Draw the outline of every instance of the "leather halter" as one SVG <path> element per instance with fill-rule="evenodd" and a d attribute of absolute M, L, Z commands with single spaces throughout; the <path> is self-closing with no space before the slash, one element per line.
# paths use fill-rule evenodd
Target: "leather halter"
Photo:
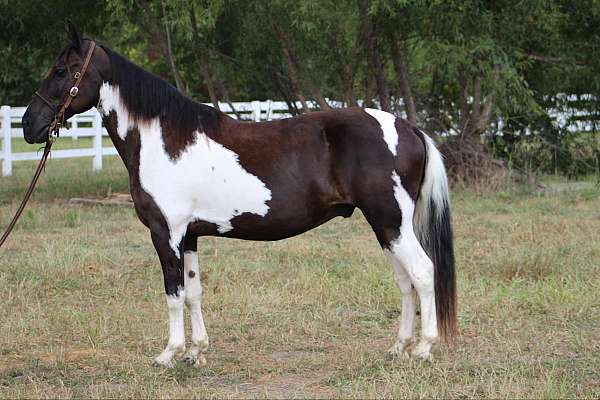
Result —
<path fill-rule="evenodd" d="M 35 95 L 41 99 L 55 114 L 52 122 L 49 127 L 49 133 L 48 140 L 52 142 L 59 136 L 59 131 L 64 122 L 64 115 L 73 100 L 79 94 L 79 86 L 88 69 L 96 44 L 94 41 L 91 41 L 84 62 L 80 71 L 76 72 L 73 76 L 74 83 L 69 90 L 63 97 L 64 100 L 57 106 L 47 99 L 36 90 Z"/>

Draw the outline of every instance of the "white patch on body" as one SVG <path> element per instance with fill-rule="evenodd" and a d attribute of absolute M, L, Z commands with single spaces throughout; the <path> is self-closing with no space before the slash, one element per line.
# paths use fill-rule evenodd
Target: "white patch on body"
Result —
<path fill-rule="evenodd" d="M 393 114 L 383 111 L 375 109 L 365 108 L 364 111 L 370 115 L 378 121 L 380 125 L 383 132 L 383 137 L 391 153 L 395 156 L 397 155 L 398 135 L 395 126 L 395 122 L 396 118 Z"/>
<path fill-rule="evenodd" d="M 142 188 L 155 200 L 170 228 L 170 246 L 179 258 L 179 244 L 186 232 L 188 224 L 194 221 L 204 221 L 216 224 L 219 232 L 224 233 L 233 229 L 231 222 L 233 218 L 244 213 L 250 213 L 265 217 L 270 207 L 265 203 L 271 199 L 271 192 L 259 178 L 246 171 L 240 164 L 238 155 L 201 132 L 195 131 L 195 142 L 184 149 L 176 160 L 172 160 L 165 151 L 159 119 L 155 118 L 147 123 L 138 124 L 141 145 L 140 154 L 139 177 Z M 118 97 L 118 90 L 105 83 L 101 90 L 101 102 L 103 111 L 106 115 L 111 109 L 117 112 L 119 130 L 126 126 L 125 131 L 131 127 L 129 114 Z"/>
<path fill-rule="evenodd" d="M 117 120 L 117 133 L 122 140 L 125 140 L 128 130 L 134 127 L 134 122 L 126 108 L 122 102 L 120 95 L 119 88 L 113 86 L 106 82 L 104 82 L 100 88 L 99 97 L 99 103 L 97 107 L 98 111 L 103 115 L 107 116 L 111 111 L 115 111 L 118 117 Z"/>
<path fill-rule="evenodd" d="M 394 266 L 402 267 L 419 295 L 421 306 L 421 320 L 422 332 L 421 339 L 412 352 L 415 357 L 431 360 L 431 347 L 438 339 L 434 284 L 434 265 L 423 249 L 417 238 L 413 229 L 413 219 L 415 208 L 415 204 L 403 186 L 399 175 L 394 171 L 391 178 L 394 183 L 394 195 L 402 214 L 402 223 L 399 237 L 389 244 L 389 250 Z M 414 313 L 414 306 L 408 298 L 405 303 L 403 297 L 403 312 L 399 334 L 399 341 L 407 340 L 412 331 L 414 325 L 410 313 Z M 406 320 L 404 316 L 405 307 L 407 312 Z M 400 350 L 404 351 L 405 346 Z"/>

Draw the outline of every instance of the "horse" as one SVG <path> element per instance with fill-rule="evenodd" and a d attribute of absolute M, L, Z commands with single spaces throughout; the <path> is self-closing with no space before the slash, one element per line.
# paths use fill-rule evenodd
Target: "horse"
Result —
<path fill-rule="evenodd" d="M 432 360 L 432 347 L 442 339 L 450 341 L 457 334 L 455 269 L 448 183 L 442 156 L 429 136 L 414 125 L 389 113 L 374 109 L 352 108 L 315 112 L 268 122 L 241 122 L 209 106 L 193 101 L 163 79 L 141 68 L 107 47 L 81 37 L 73 25 L 68 27 L 70 42 L 62 51 L 30 103 L 22 119 L 25 140 L 30 144 L 47 142 L 61 105 L 61 121 L 96 106 L 112 141 L 128 172 L 130 189 L 137 216 L 148 229 L 162 268 L 169 322 L 168 344 L 153 362 L 159 366 L 172 367 L 176 356 L 192 366 L 202 364 L 209 344 L 201 307 L 202 295 L 197 248 L 198 237 L 213 236 L 259 241 L 274 241 L 298 235 L 337 217 L 350 217 L 356 208 L 361 210 L 390 262 L 401 293 L 401 315 L 397 338 L 388 352 L 393 357 Z M 184 329 L 184 303 L 190 311 L 191 345 L 186 353 Z M 420 300 L 421 336 L 415 339 L 416 296 Z"/>

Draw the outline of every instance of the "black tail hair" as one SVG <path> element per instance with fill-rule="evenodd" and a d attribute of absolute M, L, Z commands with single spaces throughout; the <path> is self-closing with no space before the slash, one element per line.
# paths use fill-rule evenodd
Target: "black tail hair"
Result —
<path fill-rule="evenodd" d="M 431 138 L 422 133 L 426 151 L 426 159 L 424 176 L 420 195 L 417 201 L 415 217 L 415 227 L 421 244 L 434 265 L 434 286 L 438 327 L 441 337 L 447 342 L 451 342 L 458 332 L 456 319 L 457 313 L 455 262 L 453 247 L 453 239 L 452 224 L 447 177 L 442 157 Z"/>
<path fill-rule="evenodd" d="M 456 307 L 457 303 L 456 292 L 455 260 L 453 248 L 453 236 L 450 207 L 448 202 L 444 202 L 444 208 L 438 208 L 434 201 L 430 199 L 429 204 L 430 212 L 426 227 L 428 239 L 425 244 L 425 251 L 431 259 L 434 265 L 434 282 L 436 307 L 438 327 L 441 337 L 447 342 L 451 342 L 458 332 L 456 320 Z"/>

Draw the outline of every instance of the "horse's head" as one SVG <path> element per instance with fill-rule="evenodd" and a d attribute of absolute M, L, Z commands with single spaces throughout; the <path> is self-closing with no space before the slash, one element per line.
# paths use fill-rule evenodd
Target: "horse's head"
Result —
<path fill-rule="evenodd" d="M 103 80 L 103 76 L 107 76 L 110 67 L 110 63 L 105 52 L 91 41 L 81 39 L 75 27 L 69 22 L 67 26 L 70 42 L 62 51 L 35 94 L 22 119 L 24 137 L 27 143 L 42 143 L 48 141 L 50 132 L 54 127 L 74 115 L 88 110 L 98 103 L 99 90 Z M 87 57 L 91 59 L 86 67 L 85 62 Z"/>

